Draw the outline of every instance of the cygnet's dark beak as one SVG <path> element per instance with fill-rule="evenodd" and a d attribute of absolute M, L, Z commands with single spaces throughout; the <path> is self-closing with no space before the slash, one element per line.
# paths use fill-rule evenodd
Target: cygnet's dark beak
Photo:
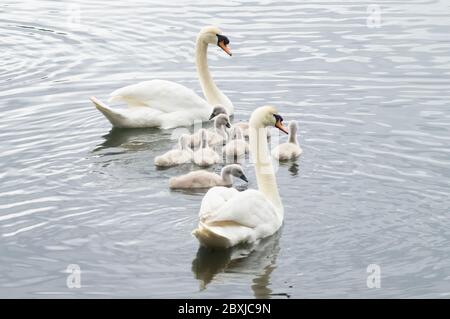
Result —
<path fill-rule="evenodd" d="M 247 178 L 243 173 L 239 178 L 243 180 L 248 183 L 248 179 Z"/>

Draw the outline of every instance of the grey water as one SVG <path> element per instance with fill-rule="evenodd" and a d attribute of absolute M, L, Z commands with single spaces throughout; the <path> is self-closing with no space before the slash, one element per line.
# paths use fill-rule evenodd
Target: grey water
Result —
<path fill-rule="evenodd" d="M 173 298 L 450 298 L 450 2 L 445 0 L 313 1 L 131 1 L 113 2 L 104 0 L 52 1 L 46 0 L 6 1 L 0 4 L 0 270 L 0 297 L 55 298 L 156 297 Z M 198 168 L 189 165 L 163 170 L 154 169 L 153 158 L 173 147 L 170 130 L 146 129 L 126 130 L 112 129 L 108 121 L 93 107 L 88 98 L 93 95 L 105 100 L 114 89 L 147 79 L 165 79 L 178 82 L 201 94 L 194 63 L 195 37 L 202 26 L 218 24 L 229 39 L 233 57 L 228 57 L 218 48 L 209 48 L 209 66 L 216 82 L 236 106 L 234 121 L 246 120 L 256 106 L 275 104 L 286 121 L 297 120 L 303 154 L 298 161 L 284 164 L 277 171 L 278 184 L 285 210 L 285 221 L 281 231 L 256 246 L 216 252 L 203 250 L 190 233 L 196 226 L 199 207 L 204 192 L 175 192 L 168 189 L 168 178 Z M 81 269 L 79 288 L 68 285 L 71 264 Z M 244 164 L 250 188 L 257 188 L 252 165 Z M 371 286 L 371 265 L 376 265 L 379 286 Z M 239 181 L 235 186 L 245 189 L 246 185 Z M 221 164 L 210 169 L 219 172 Z"/>

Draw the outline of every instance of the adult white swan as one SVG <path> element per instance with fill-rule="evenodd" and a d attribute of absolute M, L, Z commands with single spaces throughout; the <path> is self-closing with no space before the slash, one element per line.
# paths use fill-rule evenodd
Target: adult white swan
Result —
<path fill-rule="evenodd" d="M 169 128 L 192 125 L 194 121 L 207 121 L 215 104 L 221 104 L 230 116 L 234 113 L 234 108 L 230 100 L 218 88 L 215 84 L 208 69 L 207 56 L 207 49 L 209 44 L 215 44 L 224 50 L 227 54 L 232 55 L 228 46 L 229 40 L 218 27 L 210 26 L 204 28 L 198 33 L 196 44 L 196 67 L 202 89 L 206 100 L 197 95 L 193 90 L 174 82 L 163 80 L 150 80 L 118 89 L 111 93 L 109 102 L 124 102 L 128 104 L 128 109 L 113 109 L 94 97 L 90 98 L 100 112 L 110 121 L 113 126 L 124 128 L 153 127 Z"/>
<path fill-rule="evenodd" d="M 214 187 L 207 192 L 202 201 L 199 216 L 200 220 L 197 229 L 193 230 L 193 235 L 197 237 L 201 245 L 216 248 L 227 248 L 243 242 L 251 243 L 275 233 L 282 224 L 284 211 L 278 190 L 274 171 L 269 153 L 265 127 L 272 125 L 287 133 L 286 129 L 282 123 L 282 118 L 274 107 L 265 106 L 257 109 L 252 113 L 249 123 L 250 127 L 250 153 L 255 164 L 255 168 L 258 190 L 248 190 L 240 192 L 233 188 L 219 187 Z"/>

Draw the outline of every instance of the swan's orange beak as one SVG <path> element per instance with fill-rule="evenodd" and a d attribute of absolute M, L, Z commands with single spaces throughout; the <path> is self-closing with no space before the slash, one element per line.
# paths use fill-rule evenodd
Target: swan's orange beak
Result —
<path fill-rule="evenodd" d="M 286 127 L 282 124 L 282 120 L 277 120 L 275 126 L 277 128 L 287 134 L 289 134 L 289 133 Z"/>
<path fill-rule="evenodd" d="M 230 56 L 232 56 L 232 54 L 229 48 L 225 42 L 224 40 L 218 42 L 218 46 L 223 50 Z"/>

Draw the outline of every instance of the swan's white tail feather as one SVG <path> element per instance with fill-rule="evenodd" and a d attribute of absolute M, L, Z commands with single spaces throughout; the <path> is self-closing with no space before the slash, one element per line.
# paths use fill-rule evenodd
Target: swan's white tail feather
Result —
<path fill-rule="evenodd" d="M 126 120 L 123 115 L 116 111 L 115 111 L 101 101 L 95 97 L 91 97 L 90 99 L 94 104 L 99 111 L 109 120 L 112 125 L 118 127 L 122 127 L 123 121 Z"/>
<path fill-rule="evenodd" d="M 197 229 L 195 229 L 192 233 L 199 241 L 201 245 L 208 247 L 215 248 L 228 248 L 233 246 L 239 243 L 249 242 L 253 242 L 253 231 L 251 228 L 231 222 L 223 222 L 216 225 L 208 225 L 204 223 L 200 222 Z"/>

